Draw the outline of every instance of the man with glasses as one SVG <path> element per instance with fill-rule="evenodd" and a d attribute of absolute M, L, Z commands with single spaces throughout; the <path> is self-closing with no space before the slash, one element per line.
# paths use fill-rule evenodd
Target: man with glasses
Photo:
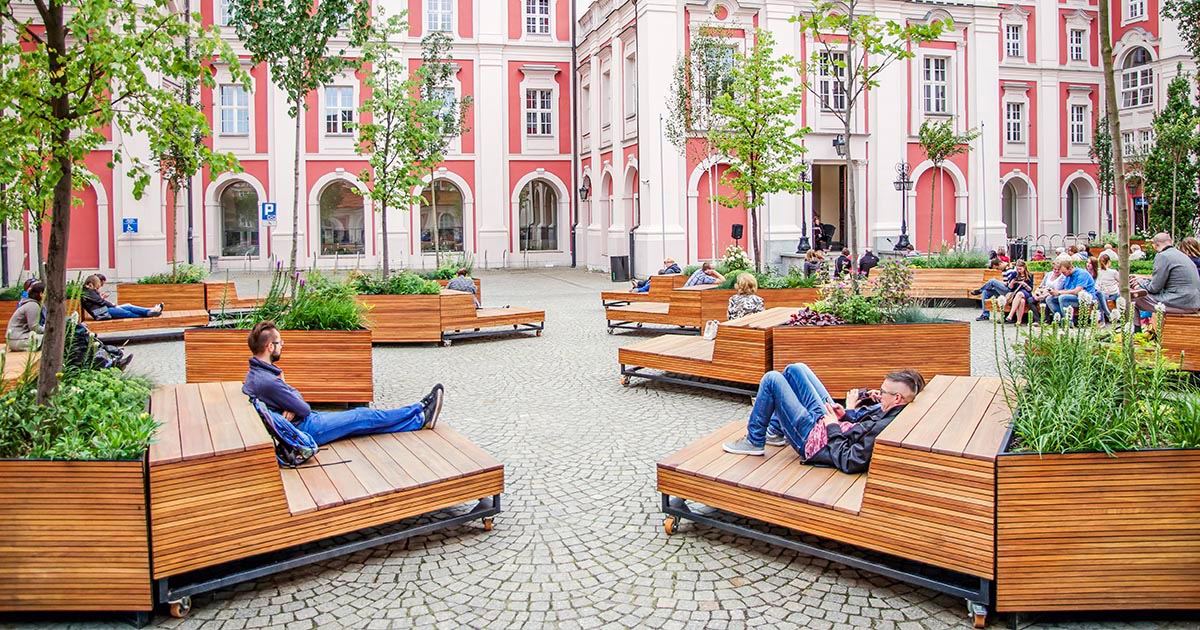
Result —
<path fill-rule="evenodd" d="M 299 392 L 284 381 L 281 369 L 276 366 L 282 354 L 284 342 L 273 321 L 264 321 L 255 325 L 248 335 L 248 345 L 253 355 L 249 360 L 249 369 L 242 390 L 246 395 L 265 404 L 269 410 L 282 416 L 322 445 L 350 436 L 410 431 L 434 428 L 442 407 L 444 392 L 443 386 L 439 383 L 419 402 L 395 410 L 381 410 L 363 407 L 340 412 L 314 412 Z"/>
<path fill-rule="evenodd" d="M 746 437 L 722 446 L 728 453 L 761 456 L 765 454 L 765 445 L 780 446 L 790 445 L 808 464 L 833 467 L 844 473 L 853 474 L 867 470 L 876 438 L 884 429 L 924 387 L 924 378 L 913 368 L 887 374 L 879 390 L 869 393 L 874 404 L 861 409 L 849 410 L 834 402 L 828 391 L 808 366 L 802 363 L 789 365 L 783 372 L 771 371 L 762 378 L 748 424 Z"/>

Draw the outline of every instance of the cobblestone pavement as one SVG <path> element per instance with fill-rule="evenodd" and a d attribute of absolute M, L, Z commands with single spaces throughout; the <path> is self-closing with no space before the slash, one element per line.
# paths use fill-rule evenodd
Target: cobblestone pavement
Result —
<path fill-rule="evenodd" d="M 558 268 L 482 274 L 485 305 L 527 305 L 547 310 L 545 336 L 456 341 L 452 346 L 377 347 L 373 358 L 378 405 L 404 405 L 422 395 L 435 380 L 445 383 L 448 393 L 443 418 L 506 465 L 505 509 L 487 534 L 475 523 L 197 597 L 189 619 L 157 618 L 158 627 L 234 630 L 242 628 L 559 627 L 739 628 L 767 623 L 780 628 L 969 628 L 962 601 L 689 523 L 673 537 L 663 534 L 654 474 L 657 460 L 731 420 L 747 417 L 749 399 L 641 381 L 627 388 L 619 384 L 616 348 L 645 336 L 633 334 L 606 335 L 598 291 L 614 286 L 602 275 Z M 134 366 L 160 382 L 183 382 L 185 365 L 180 342 L 134 345 Z M 1192 620 L 1131 621 L 1075 617 L 1021 621 L 1022 628 L 1199 628 Z M 975 373 L 996 373 L 990 324 L 974 324 Z M 68 618 L 53 623 L 11 622 L 4 627 L 124 628 L 120 623 Z M 977 311 L 963 308 L 946 310 L 951 318 L 972 319 Z M 251 295 L 257 282 L 241 281 L 240 292 Z"/>

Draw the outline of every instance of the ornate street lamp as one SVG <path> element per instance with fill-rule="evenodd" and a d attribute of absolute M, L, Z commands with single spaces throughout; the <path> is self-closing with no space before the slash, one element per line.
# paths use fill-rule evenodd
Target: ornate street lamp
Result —
<path fill-rule="evenodd" d="M 801 185 L 800 195 L 802 220 L 802 235 L 800 238 L 797 249 L 797 253 L 805 253 L 812 248 L 809 229 L 807 225 L 807 196 L 803 188 L 811 182 L 810 169 L 810 164 L 802 152 L 800 160 L 800 172 L 798 176 L 798 180 Z"/>
<path fill-rule="evenodd" d="M 910 179 L 909 164 L 906 162 L 901 162 L 896 165 L 897 178 L 894 182 L 894 186 L 896 190 L 902 193 L 902 217 L 901 232 L 894 248 L 897 251 L 906 251 L 910 244 L 907 232 L 907 202 L 908 192 L 912 190 L 914 182 Z"/>
<path fill-rule="evenodd" d="M 579 197 L 581 201 L 587 201 L 590 193 L 590 188 L 588 182 L 585 180 L 583 184 L 578 191 Z"/>
<path fill-rule="evenodd" d="M 846 157 L 846 140 L 843 134 L 839 134 L 831 141 L 836 152 L 839 157 Z"/>

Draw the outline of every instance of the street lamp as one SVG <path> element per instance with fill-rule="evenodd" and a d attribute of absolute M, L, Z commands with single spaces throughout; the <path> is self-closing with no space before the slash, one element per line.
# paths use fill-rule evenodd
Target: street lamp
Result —
<path fill-rule="evenodd" d="M 802 224 L 802 235 L 800 238 L 797 249 L 797 253 L 806 253 L 811 247 L 810 236 L 809 229 L 807 225 L 807 210 L 806 195 L 804 188 L 811 182 L 810 169 L 810 164 L 806 158 L 805 154 L 802 153 L 799 166 L 800 170 L 798 177 L 800 185 Z"/>
<path fill-rule="evenodd" d="M 839 157 L 846 157 L 846 140 L 843 134 L 839 134 L 831 141 L 836 152 Z"/>
<path fill-rule="evenodd" d="M 587 201 L 590 193 L 589 183 L 585 180 L 579 189 L 579 197 L 581 201 Z"/>
<path fill-rule="evenodd" d="M 901 162 L 896 165 L 897 178 L 894 182 L 894 186 L 896 190 L 902 193 L 902 216 L 901 233 L 897 241 L 894 249 L 897 251 L 906 251 L 910 244 L 907 232 L 907 202 L 908 192 L 912 190 L 914 182 L 910 179 L 909 164 L 906 162 Z"/>

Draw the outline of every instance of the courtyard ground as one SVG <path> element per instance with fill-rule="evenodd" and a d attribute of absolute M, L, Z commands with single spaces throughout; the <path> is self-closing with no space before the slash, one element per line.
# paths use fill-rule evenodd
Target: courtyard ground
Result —
<path fill-rule="evenodd" d="M 451 346 L 377 346 L 373 352 L 377 407 L 406 405 L 423 395 L 434 382 L 444 382 L 448 394 L 442 419 L 506 464 L 504 510 L 489 533 L 475 523 L 195 597 L 191 617 L 181 620 L 158 617 L 156 627 L 225 630 L 264 628 L 533 627 L 740 628 L 765 624 L 782 628 L 869 628 L 880 629 L 969 628 L 962 601 L 686 522 L 674 537 L 663 534 L 655 481 L 655 462 L 729 421 L 748 417 L 749 398 L 636 380 L 630 388 L 619 384 L 617 348 L 647 336 L 640 334 L 607 335 L 598 291 L 615 287 L 605 275 L 565 269 L 536 269 L 512 272 L 482 272 L 484 306 L 521 305 L 546 309 L 547 321 L 543 338 L 529 336 L 457 341 Z M 1196 621 L 1145 614 L 1127 621 L 1101 617 L 1022 618 L 1021 628 L 1200 628 Z M 182 341 L 133 345 L 134 369 L 161 383 L 184 382 Z M 992 324 L 973 324 L 973 373 L 996 375 Z M 0 618 L 0 628 L 125 628 L 123 623 L 66 618 L 48 623 Z M 265 290 L 266 277 L 237 277 L 242 296 Z M 956 308 L 942 311 L 953 319 L 974 319 L 978 309 Z M 993 615 L 990 626 L 1001 627 L 1007 622 Z"/>

